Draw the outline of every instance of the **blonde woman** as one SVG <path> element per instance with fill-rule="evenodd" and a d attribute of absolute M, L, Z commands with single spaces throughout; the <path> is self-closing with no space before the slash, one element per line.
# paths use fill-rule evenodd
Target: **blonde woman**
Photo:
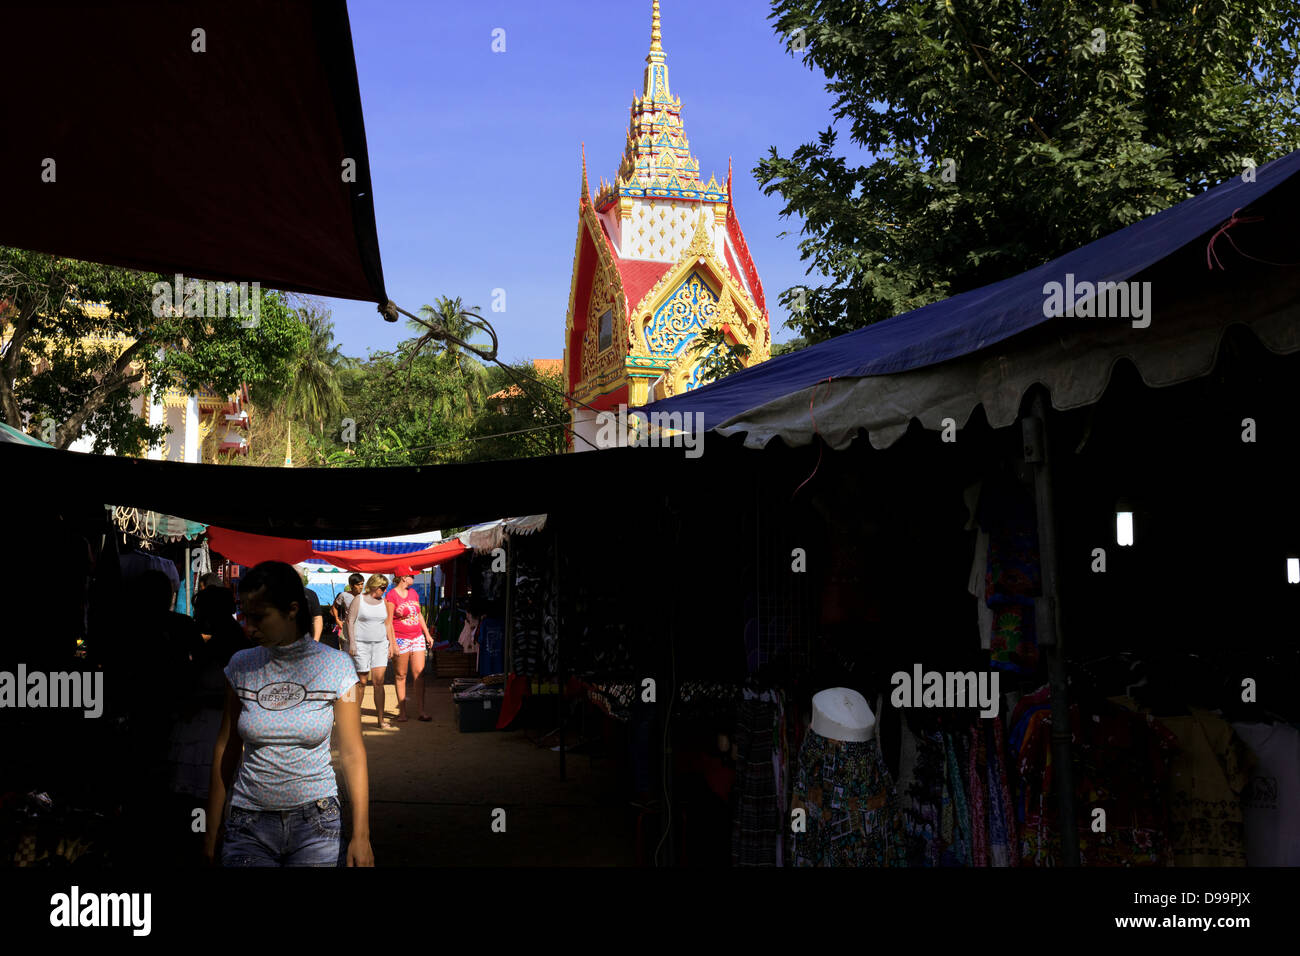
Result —
<path fill-rule="evenodd" d="M 384 680 L 388 661 L 397 653 L 392 622 L 392 606 L 384 598 L 388 583 L 387 577 L 373 573 L 365 583 L 363 592 L 352 601 L 348 610 L 347 627 L 356 670 L 363 689 L 368 676 L 372 685 L 378 727 L 392 729 L 392 723 L 385 721 L 385 689 Z"/>

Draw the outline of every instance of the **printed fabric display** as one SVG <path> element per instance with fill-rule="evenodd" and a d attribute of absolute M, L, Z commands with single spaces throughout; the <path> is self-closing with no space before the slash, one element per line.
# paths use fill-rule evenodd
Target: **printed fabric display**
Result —
<path fill-rule="evenodd" d="M 512 666 L 516 674 L 552 676 L 557 672 L 556 635 L 554 597 L 550 574 L 553 568 L 552 538 L 548 535 L 516 536 L 511 537 L 511 545 L 515 553 L 515 588 L 512 598 L 513 605 Z"/>
<path fill-rule="evenodd" d="M 777 709 L 772 691 L 757 693 L 747 690 L 737 708 L 735 742 L 737 755 L 735 784 L 736 802 L 733 821 L 731 859 L 734 866 L 778 866 L 778 837 L 781 828 L 777 792 L 776 768 L 773 761 L 774 745 L 774 729 L 777 725 Z"/>
<path fill-rule="evenodd" d="M 999 719 L 976 719 L 952 732 L 933 728 L 914 732 L 904 724 L 899 789 L 902 799 L 908 865 L 916 867 L 981 866 L 1005 867 L 1018 865 L 1019 852 L 1003 732 Z"/>
<path fill-rule="evenodd" d="M 1039 658 L 1035 627 L 1035 597 L 1041 595 L 1041 578 L 1034 502 L 1025 489 L 1007 482 L 991 483 L 980 495 L 979 524 L 988 534 L 988 551 L 985 575 L 985 601 L 993 613 L 993 631 L 989 642 L 991 667 L 1029 675 L 1037 669 Z"/>
<path fill-rule="evenodd" d="M 902 744 L 899 787 L 903 811 L 907 866 L 916 867 L 936 867 L 941 865 L 945 844 L 941 837 L 942 813 L 945 797 L 946 756 L 943 733 L 936 729 L 914 734 L 905 721 L 902 730 Z"/>
<path fill-rule="evenodd" d="M 1164 866 L 1173 863 L 1164 787 L 1178 743 L 1173 734 L 1157 719 L 1099 701 L 1085 719 L 1080 719 L 1079 705 L 1071 705 L 1072 746 L 1075 757 L 1074 778 L 1081 866 Z M 1020 804 L 1022 865 L 1034 866 L 1062 866 L 1051 748 L 1052 715 L 1050 709 L 1035 710 L 1027 706 L 1013 735 L 1022 739 L 1018 760 Z M 1092 809 L 1105 810 L 1106 831 L 1092 832 Z"/>
<path fill-rule="evenodd" d="M 1190 716 L 1161 717 L 1162 721 L 1177 738 L 1178 751 L 1172 763 L 1168 780 L 1170 831 L 1175 866 L 1247 866 L 1245 834 L 1241 799 L 1256 758 L 1228 723 L 1214 714 L 1192 707 Z"/>
<path fill-rule="evenodd" d="M 896 791 L 875 738 L 861 742 L 836 741 L 809 730 L 800 749 L 791 810 L 805 810 L 806 833 L 794 832 L 791 838 L 791 853 L 795 866 L 906 866 L 904 829 Z"/>

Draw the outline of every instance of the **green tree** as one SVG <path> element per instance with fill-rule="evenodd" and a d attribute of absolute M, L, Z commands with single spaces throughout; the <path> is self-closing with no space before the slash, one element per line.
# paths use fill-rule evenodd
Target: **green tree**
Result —
<path fill-rule="evenodd" d="M 1290 0 L 1180 0 L 1074 3 L 1069 0 L 940 0 L 773 0 L 771 18 L 791 49 L 829 78 L 836 120 L 849 120 L 851 141 L 871 152 L 872 162 L 852 167 L 837 153 L 834 126 L 785 157 L 774 148 L 753 170 L 765 194 L 780 193 L 784 214 L 803 218 L 802 258 L 831 280 L 803 295 L 797 286 L 779 297 L 793 315 L 788 325 L 814 342 L 1021 272 L 1156 212 L 1300 146 L 1296 88 L 1300 8 Z"/>
<path fill-rule="evenodd" d="M 440 339 L 435 353 L 441 359 L 440 366 L 458 379 L 465 400 L 459 411 L 472 418 L 486 395 L 486 378 L 484 366 L 457 342 L 450 339 Z M 452 298 L 443 296 L 437 299 L 434 305 L 425 305 L 418 311 L 425 320 L 440 327 L 452 336 L 473 347 L 486 349 L 486 345 L 474 338 L 477 328 L 469 322 L 469 318 L 478 318 L 477 309 L 466 309 L 460 297 Z M 409 319 L 406 325 L 416 331 L 426 332 L 426 327 Z"/>
<path fill-rule="evenodd" d="M 510 373 L 500 368 L 491 370 L 487 387 L 494 390 L 473 421 L 462 452 L 463 460 L 494 460 L 562 454 L 566 446 L 564 426 L 568 423 L 562 371 L 543 372 L 535 368 L 532 362 L 526 360 L 510 364 Z"/>
<path fill-rule="evenodd" d="M 282 409 L 289 417 L 304 422 L 315 432 L 321 431 L 327 423 L 341 418 L 344 402 L 339 379 L 339 370 L 346 362 L 339 345 L 334 343 L 333 324 L 327 311 L 314 304 L 303 304 L 294 311 L 306 328 L 307 336 L 302 348 L 290 359 L 287 384 L 282 397 Z"/>
<path fill-rule="evenodd" d="M 278 292 L 261 294 L 259 320 L 249 328 L 240 316 L 203 317 L 155 313 L 154 283 L 171 281 L 167 277 L 0 247 L 0 416 L 11 426 L 22 429 L 25 420 L 56 422 L 52 444 L 64 449 L 86 432 L 94 436 L 94 451 L 136 454 L 164 439 L 166 427 L 150 427 L 130 411 L 133 397 L 145 386 L 156 399 L 169 387 L 197 388 L 205 385 L 226 393 L 245 383 L 254 386 L 285 378 L 287 360 L 299 347 L 303 331 Z"/>
<path fill-rule="evenodd" d="M 723 328 L 719 326 L 711 326 L 703 329 L 698 333 L 690 346 L 690 351 L 700 357 L 701 372 L 700 379 L 702 383 L 709 383 L 746 368 L 750 350 L 749 346 L 729 340 Z"/>
<path fill-rule="evenodd" d="M 372 353 L 367 361 L 340 371 L 344 415 L 355 423 L 356 442 L 345 443 L 338 429 L 331 429 L 319 444 L 320 454 L 332 464 L 384 465 L 431 464 L 457 460 L 457 443 L 468 431 L 472 421 L 456 411 L 464 397 L 461 382 L 448 373 L 441 355 L 417 349 L 418 339 L 402 342 L 394 353 Z"/>
<path fill-rule="evenodd" d="M 784 343 L 772 343 L 771 352 L 773 358 L 794 352 L 806 347 L 810 344 L 805 338 L 799 337 Z"/>

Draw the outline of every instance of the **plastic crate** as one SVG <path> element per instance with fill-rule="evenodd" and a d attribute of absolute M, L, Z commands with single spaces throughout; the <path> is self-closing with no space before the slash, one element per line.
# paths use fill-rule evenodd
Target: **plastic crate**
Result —
<path fill-rule="evenodd" d="M 459 730 L 463 733 L 488 731 L 495 730 L 501 711 L 504 697 L 491 697 L 487 698 L 457 701 L 459 712 Z"/>

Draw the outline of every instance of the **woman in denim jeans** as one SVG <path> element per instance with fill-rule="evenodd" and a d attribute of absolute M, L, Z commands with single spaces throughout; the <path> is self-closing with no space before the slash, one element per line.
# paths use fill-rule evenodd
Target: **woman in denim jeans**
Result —
<path fill-rule="evenodd" d="M 353 813 L 353 834 L 345 856 L 349 866 L 374 866 L 368 827 L 368 779 L 352 657 L 313 640 L 304 588 L 296 571 L 288 564 L 268 560 L 254 567 L 240 582 L 245 631 L 257 647 L 234 654 L 225 670 L 228 683 L 225 713 L 214 750 L 207 820 L 220 821 L 228 790 L 232 795 L 221 860 L 224 866 L 337 866 L 340 862 L 341 821 L 337 785 L 330 761 L 330 731 L 335 725 Z M 204 839 L 204 859 L 214 861 L 220 828 L 210 825 Z"/>

